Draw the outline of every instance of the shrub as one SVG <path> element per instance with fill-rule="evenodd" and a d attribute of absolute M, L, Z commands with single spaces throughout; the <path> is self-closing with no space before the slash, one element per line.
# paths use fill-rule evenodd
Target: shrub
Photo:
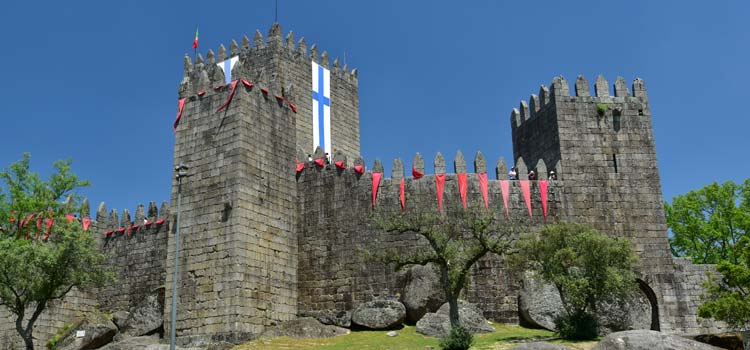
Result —
<path fill-rule="evenodd" d="M 569 340 L 587 340 L 596 339 L 598 336 L 598 321 L 591 315 L 585 312 L 581 312 L 570 315 L 565 315 L 558 317 L 555 321 L 555 325 L 560 337 Z"/>
<path fill-rule="evenodd" d="M 472 333 L 465 328 L 459 325 L 452 327 L 451 331 L 448 336 L 444 337 L 440 343 L 441 348 L 444 350 L 467 350 L 470 348 L 474 341 Z"/>

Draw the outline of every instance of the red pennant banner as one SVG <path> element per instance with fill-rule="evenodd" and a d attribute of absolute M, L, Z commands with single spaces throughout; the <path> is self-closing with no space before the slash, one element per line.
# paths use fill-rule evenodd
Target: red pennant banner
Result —
<path fill-rule="evenodd" d="M 399 197 L 401 205 L 402 211 L 405 211 L 405 180 L 402 178 L 399 186 L 400 188 L 400 192 Z"/>
<path fill-rule="evenodd" d="M 529 180 L 519 180 L 524 200 L 526 204 L 530 218 L 532 216 L 531 200 L 530 195 L 530 184 Z"/>
<path fill-rule="evenodd" d="M 335 166 L 340 169 L 345 169 L 347 168 L 345 164 L 344 165 L 344 161 L 340 160 L 334 162 Z"/>
<path fill-rule="evenodd" d="M 415 179 L 423 178 L 424 174 L 416 170 L 413 165 L 412 170 L 412 174 L 414 178 Z"/>
<path fill-rule="evenodd" d="M 465 173 L 460 173 L 458 174 L 457 175 L 458 181 L 459 191 L 464 209 L 468 208 L 467 207 L 467 186 L 468 188 L 467 174 Z"/>
<path fill-rule="evenodd" d="M 218 90 L 222 89 L 225 85 L 219 85 L 217 86 L 216 87 L 215 85 L 214 90 Z"/>
<path fill-rule="evenodd" d="M 164 223 L 165 221 L 164 219 L 160 219 L 156 221 L 155 224 L 160 225 Z"/>
<path fill-rule="evenodd" d="M 121 233 L 125 232 L 125 228 L 124 227 L 120 227 L 122 228 L 118 228 L 116 231 L 119 233 Z"/>
<path fill-rule="evenodd" d="M 363 165 L 356 165 L 355 167 L 354 165 L 354 169 L 359 175 L 364 174 L 365 170 Z"/>
<path fill-rule="evenodd" d="M 285 98 L 283 96 L 275 95 L 276 100 L 281 103 L 281 102 L 285 101 Z"/>
<path fill-rule="evenodd" d="M 130 230 L 136 230 L 141 226 L 139 225 L 134 225 L 130 227 Z"/>
<path fill-rule="evenodd" d="M 314 160 L 315 164 L 316 164 L 321 167 L 325 166 L 324 165 L 324 159 L 322 158 L 318 158 Z"/>
<path fill-rule="evenodd" d="M 231 102 L 236 92 L 237 80 L 231 82 L 231 91 L 227 99 L 215 112 L 219 112 L 227 107 Z"/>
<path fill-rule="evenodd" d="M 501 190 L 502 197 L 506 214 L 509 218 L 509 209 L 508 205 L 509 191 L 509 180 L 499 180 L 499 183 Z"/>
<path fill-rule="evenodd" d="M 380 182 L 382 177 L 382 173 L 378 172 L 373 172 L 372 175 L 372 202 L 373 208 L 375 207 L 379 185 Z"/>
<path fill-rule="evenodd" d="M 144 224 L 145 227 L 148 227 L 152 225 L 152 222 L 148 221 L 145 221 Z"/>
<path fill-rule="evenodd" d="M 43 218 L 41 213 L 40 213 L 37 218 L 37 220 L 36 225 L 38 230 L 41 230 L 42 228 L 42 224 Z"/>
<path fill-rule="evenodd" d="M 75 216 L 71 214 L 66 214 L 65 217 L 68 221 L 70 223 L 71 223 L 75 220 Z"/>
<path fill-rule="evenodd" d="M 477 176 L 482 196 L 485 205 L 485 209 L 489 207 L 488 198 L 488 180 L 487 173 L 478 173 Z"/>
<path fill-rule="evenodd" d="M 53 226 L 54 220 L 53 218 L 47 218 L 49 219 L 45 219 L 47 230 L 43 239 L 44 240 L 46 241 L 50 235 L 52 226 Z"/>
<path fill-rule="evenodd" d="M 176 129 L 178 125 L 182 115 L 186 99 L 184 98 L 178 100 L 178 112 L 176 118 L 174 122 L 173 127 L 174 132 L 176 132 Z"/>
<path fill-rule="evenodd" d="M 255 85 L 253 83 L 248 81 L 245 79 L 241 79 L 242 84 L 246 87 L 251 88 Z"/>
<path fill-rule="evenodd" d="M 260 88 L 260 89 L 264 94 L 268 94 L 269 92 L 269 90 L 267 88 L 263 87 Z"/>
<path fill-rule="evenodd" d="M 296 112 L 297 114 L 297 109 L 295 104 L 292 103 L 287 101 L 289 105 L 289 106 L 295 114 Z"/>
<path fill-rule="evenodd" d="M 540 180 L 538 182 L 540 191 L 543 213 L 545 219 L 547 216 L 547 208 L 548 186 L 548 180 Z"/>
<path fill-rule="evenodd" d="M 436 174 L 435 176 L 438 206 L 439 212 L 443 213 L 442 212 L 443 208 L 443 193 L 445 181 L 445 174 Z"/>
<path fill-rule="evenodd" d="M 115 231 L 112 230 L 108 230 L 110 231 L 107 231 L 103 234 L 106 236 L 108 236 L 113 235 L 111 234 Z"/>
<path fill-rule="evenodd" d="M 197 96 L 201 97 L 205 95 L 208 92 L 204 90 L 205 91 L 201 91 L 197 93 Z"/>
<path fill-rule="evenodd" d="M 299 173 L 303 171 L 305 166 L 303 162 L 300 162 L 295 159 L 295 168 L 297 173 Z"/>
<path fill-rule="evenodd" d="M 88 231 L 89 227 L 91 223 L 91 219 L 89 218 L 83 218 L 82 221 L 82 226 L 84 231 Z"/>
<path fill-rule="evenodd" d="M 34 215 L 33 213 L 28 215 L 24 225 L 27 224 L 31 223 L 35 215 L 35 213 Z"/>

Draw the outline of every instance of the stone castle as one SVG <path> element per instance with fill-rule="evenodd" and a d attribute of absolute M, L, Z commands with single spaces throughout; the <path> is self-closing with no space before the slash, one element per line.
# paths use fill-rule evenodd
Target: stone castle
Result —
<path fill-rule="evenodd" d="M 267 326 L 303 315 L 330 315 L 333 319 L 382 294 L 397 295 L 403 290 L 403 277 L 382 263 L 368 261 L 356 253 L 361 250 L 418 248 L 425 243 L 411 235 L 389 235 L 372 227 L 372 212 L 403 207 L 437 208 L 436 175 L 446 174 L 442 205 L 446 208 L 461 208 L 464 197 L 470 206 L 484 205 L 485 197 L 478 178 L 489 171 L 481 152 L 474 157 L 474 173 L 468 173 L 464 156 L 458 151 L 451 174 L 442 155 L 434 157 L 435 174 L 405 178 L 402 160 L 394 160 L 391 177 L 373 184 L 373 174 L 383 173 L 383 166 L 377 159 L 368 170 L 360 156 L 357 70 L 350 70 L 301 38 L 297 43 L 290 32 L 284 39 L 279 24 L 274 24 L 265 39 L 259 31 L 251 42 L 248 38 L 194 60 L 186 56 L 178 95 L 184 104 L 175 137 L 174 164 L 188 164 L 190 176 L 182 184 L 181 239 L 177 319 L 169 319 L 174 255 L 174 215 L 177 201 L 177 181 L 173 180 L 171 206 L 140 205 L 133 216 L 99 206 L 92 228 L 119 274 L 118 283 L 98 291 L 76 291 L 41 317 L 34 334 L 42 343 L 78 314 L 94 308 L 110 312 L 130 309 L 160 288 L 167 290 L 163 318 L 165 331 L 175 321 L 179 343 L 201 343 L 240 340 L 258 336 Z M 558 77 L 511 111 L 513 159 L 522 181 L 531 168 L 544 179 L 553 168 L 559 178 L 549 182 L 545 203 L 537 180 L 529 180 L 531 197 L 527 205 L 519 181 L 510 181 L 507 205 L 496 180 L 489 180 L 486 203 L 492 210 L 527 219 L 536 228 L 547 222 L 568 221 L 587 223 L 605 233 L 630 238 L 639 257 L 639 284 L 650 305 L 651 328 L 667 332 L 696 334 L 714 332 L 718 325 L 696 317 L 701 291 L 699 286 L 709 268 L 670 255 L 649 104 L 644 80 L 635 79 L 630 90 L 623 78 L 616 78 L 613 91 L 601 75 L 591 87 L 583 77 L 576 78 L 572 92 L 566 79 Z M 490 321 L 519 323 L 518 296 L 520 283 L 497 255 L 478 261 L 464 298 L 478 305 Z M 313 108 L 310 98 L 313 62 L 330 69 L 331 161 L 320 148 L 313 149 Z M 17 342 L 11 317 L 0 318 L 0 337 Z M 224 71 L 216 63 L 238 56 L 227 85 Z M 494 169 L 498 179 L 507 179 L 508 165 L 500 158 Z M 418 153 L 411 165 L 414 173 L 424 174 L 424 161 Z M 468 178 L 467 191 L 459 191 L 458 177 Z"/>

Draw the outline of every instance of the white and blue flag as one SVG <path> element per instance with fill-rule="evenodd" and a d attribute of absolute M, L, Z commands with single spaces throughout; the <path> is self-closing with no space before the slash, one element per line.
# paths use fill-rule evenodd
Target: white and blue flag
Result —
<path fill-rule="evenodd" d="M 313 150 L 319 145 L 326 153 L 331 151 L 330 103 L 330 71 L 314 62 L 312 62 L 312 94 Z"/>
<path fill-rule="evenodd" d="M 232 79 L 231 73 L 232 69 L 234 66 L 238 61 L 238 56 L 235 56 L 218 63 L 216 64 L 223 70 L 225 79 L 225 83 L 227 84 L 231 83 Z"/>

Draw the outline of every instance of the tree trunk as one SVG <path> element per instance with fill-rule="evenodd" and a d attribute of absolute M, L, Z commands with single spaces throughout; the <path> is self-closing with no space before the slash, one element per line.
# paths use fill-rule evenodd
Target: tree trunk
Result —
<path fill-rule="evenodd" d="M 448 301 L 449 307 L 449 317 L 452 328 L 453 327 L 460 325 L 459 315 L 459 311 L 458 298 L 453 293 L 449 293 L 451 294 L 446 296 Z"/>
<path fill-rule="evenodd" d="M 30 335 L 32 334 L 26 334 L 22 336 L 26 347 L 26 350 L 34 350 L 33 337 Z"/>
<path fill-rule="evenodd" d="M 740 331 L 740 334 L 744 350 L 750 350 L 750 330 L 744 330 Z"/>

